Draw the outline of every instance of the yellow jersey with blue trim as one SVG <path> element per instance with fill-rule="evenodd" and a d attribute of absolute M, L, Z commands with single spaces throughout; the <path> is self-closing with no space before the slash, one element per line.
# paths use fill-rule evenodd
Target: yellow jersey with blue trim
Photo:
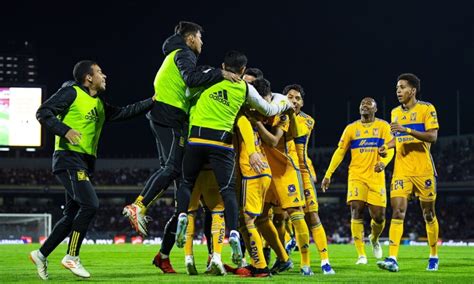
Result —
<path fill-rule="evenodd" d="M 394 177 L 415 176 L 422 176 L 437 175 L 436 171 L 430 151 L 431 143 L 425 142 L 418 139 L 405 132 L 398 132 L 394 134 L 396 141 L 396 149 L 394 169 Z M 421 132 L 425 132 L 432 129 L 439 129 L 437 114 L 434 106 L 427 102 L 419 101 L 410 109 L 405 109 L 401 106 L 394 108 L 391 113 L 391 121 L 396 122 L 405 127 Z"/>
<path fill-rule="evenodd" d="M 376 118 L 374 122 L 368 123 L 362 123 L 360 119 L 348 125 L 345 129 L 339 142 L 338 147 L 346 151 L 350 148 L 351 152 L 351 161 L 349 167 L 349 175 L 348 180 L 359 180 L 366 181 L 370 183 L 385 183 L 385 172 L 375 173 L 375 166 L 381 159 L 378 153 L 378 147 L 379 147 L 393 139 L 388 122 Z"/>
<path fill-rule="evenodd" d="M 303 135 L 296 138 L 294 140 L 299 162 L 299 167 L 302 175 L 307 174 L 314 180 L 316 178 L 316 174 L 311 160 L 308 156 L 307 151 L 308 153 L 308 145 L 311 134 L 314 128 L 315 121 L 312 117 L 305 113 L 301 111 L 301 112 L 297 114 L 296 118 L 297 122 L 300 126 L 303 131 Z"/>

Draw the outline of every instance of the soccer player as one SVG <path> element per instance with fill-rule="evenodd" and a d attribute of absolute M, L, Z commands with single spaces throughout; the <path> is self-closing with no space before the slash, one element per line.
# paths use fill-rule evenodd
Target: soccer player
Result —
<path fill-rule="evenodd" d="M 419 198 L 421 207 L 425 222 L 430 252 L 427 269 L 429 271 L 438 271 L 438 250 L 437 246 L 439 227 L 435 212 L 436 190 L 436 172 L 430 152 L 430 147 L 432 143 L 436 142 L 439 128 L 436 110 L 432 104 L 418 100 L 417 96 L 420 92 L 420 79 L 414 74 L 406 73 L 398 76 L 396 88 L 398 101 L 402 104 L 392 110 L 390 127 L 396 138 L 381 146 L 379 151 L 383 156 L 391 147 L 396 149 L 395 161 L 391 187 L 391 204 L 393 212 L 389 232 L 389 257 L 377 263 L 380 268 L 395 272 L 399 271 L 397 259 L 400 242 L 403 232 L 403 225 L 407 208 L 407 201 L 413 194 Z"/>
<path fill-rule="evenodd" d="M 244 240 L 246 241 L 249 252 L 252 257 L 252 265 L 236 270 L 235 273 L 243 276 L 266 277 L 269 275 L 268 269 L 264 267 L 262 256 L 268 266 L 269 262 L 263 251 L 263 239 L 262 244 L 257 240 L 250 240 L 253 238 L 261 238 L 255 234 L 253 227 L 256 227 L 258 232 L 274 250 L 277 256 L 277 261 L 272 269 L 274 273 L 283 272 L 293 267 L 293 264 L 280 241 L 277 230 L 269 217 L 269 212 L 272 205 L 265 202 L 265 196 L 270 184 L 268 177 L 271 177 L 271 173 L 262 143 L 260 135 L 256 127 L 249 126 L 245 127 L 248 124 L 242 123 L 243 119 L 239 118 L 238 124 L 239 128 L 238 135 L 240 143 L 239 152 L 239 163 L 241 171 L 242 181 L 242 187 L 240 195 L 241 205 L 241 232 Z M 254 86 L 258 92 L 266 101 L 270 102 L 282 95 L 272 93 L 270 82 L 262 77 L 253 81 Z M 260 115 L 250 110 L 245 110 L 246 117 L 255 124 L 257 120 L 265 119 Z M 257 157 L 263 157 L 264 165 L 255 163 L 259 159 L 255 159 L 254 155 Z M 249 80 L 248 71 L 244 76 L 244 80 Z"/>
<path fill-rule="evenodd" d="M 98 64 L 89 60 L 79 61 L 74 67 L 73 72 L 76 84 L 68 84 L 60 89 L 40 106 L 36 114 L 39 122 L 56 136 L 55 149 L 53 156 L 53 172 L 58 180 L 66 188 L 64 216 L 56 224 L 51 234 L 39 250 L 30 252 L 30 258 L 36 266 L 40 278 L 44 280 L 48 279 L 47 266 L 47 258 L 54 249 L 68 236 L 70 237 L 66 256 L 61 261 L 62 265 L 76 275 L 85 278 L 89 278 L 90 274 L 82 265 L 79 256 L 81 245 L 89 226 L 99 207 L 99 200 L 89 177 L 93 173 L 101 131 L 105 122 L 125 120 L 144 113 L 152 108 L 154 102 L 152 98 L 124 107 L 113 106 L 106 102 L 100 94 L 106 89 L 106 76 Z"/>
<path fill-rule="evenodd" d="M 321 185 L 323 191 L 327 190 L 331 182 L 331 177 L 344 158 L 346 152 L 350 149 L 351 155 L 351 161 L 349 167 L 347 202 L 350 206 L 351 214 L 351 230 L 358 257 L 356 264 L 367 264 L 364 239 L 364 224 L 363 219 L 365 207 L 368 207 L 371 218 L 371 232 L 369 239 L 372 245 L 374 255 L 377 259 L 382 257 L 382 250 L 378 239 L 385 225 L 386 191 L 384 170 L 393 157 L 393 150 L 384 158 L 380 159 L 377 148 L 385 143 L 392 140 L 389 123 L 375 117 L 377 106 L 373 98 L 367 97 L 361 100 L 359 108 L 361 119 L 349 124 L 345 129 L 339 142 L 338 147 L 334 153 Z"/>
<path fill-rule="evenodd" d="M 224 81 L 210 87 L 203 92 L 197 101 L 194 112 L 190 119 L 190 132 L 183 165 L 183 180 L 177 192 L 178 212 L 178 227 L 176 233 L 176 242 L 179 247 L 183 247 L 186 241 L 184 233 L 187 225 L 187 216 L 186 212 L 189 204 L 190 195 L 198 174 L 207 160 L 210 164 L 218 181 L 221 195 L 225 206 L 226 223 L 230 230 L 229 242 L 232 248 L 232 258 L 235 263 L 240 264 L 242 257 L 239 234 L 237 231 L 238 209 L 235 191 L 235 156 L 232 143 L 232 129 L 239 110 L 245 101 L 249 86 L 244 81 L 234 84 Z M 247 60 L 245 55 L 236 51 L 229 51 L 224 58 L 223 68 L 241 77 L 244 73 Z"/>
<path fill-rule="evenodd" d="M 224 205 L 219 193 L 219 188 L 215 176 L 210 167 L 206 166 L 199 175 L 192 193 L 190 203 L 188 210 L 188 223 L 186 235 L 188 240 L 185 245 L 185 264 L 188 275 L 197 275 L 193 253 L 193 247 L 194 229 L 196 213 L 200 206 L 200 199 L 205 204 L 203 204 L 212 215 L 211 238 L 207 239 L 208 245 L 211 244 L 212 252 L 207 271 L 212 272 L 217 275 L 225 275 L 226 271 L 221 260 L 221 255 L 225 232 L 224 209 Z"/>
<path fill-rule="evenodd" d="M 123 209 L 123 214 L 128 217 L 133 228 L 143 236 L 147 235 L 147 223 L 146 210 L 180 175 L 187 128 L 186 123 L 190 106 L 190 101 L 186 96 L 187 87 L 194 88 L 211 85 L 226 79 L 232 81 L 240 81 L 239 77 L 232 73 L 221 69 L 208 69 L 204 72 L 203 68 L 196 66 L 198 57 L 201 52 L 203 43 L 202 39 L 203 27 L 193 22 L 180 21 L 175 28 L 175 33 L 166 39 L 163 45 L 164 60 L 154 79 L 154 89 L 157 96 L 157 102 L 153 108 L 147 115 L 157 146 L 159 157 L 159 168 L 148 178 L 142 191 L 133 204 L 128 205 Z M 169 255 L 174 243 L 174 233 L 176 229 L 176 214 L 174 214 L 167 223 L 164 230 L 163 242 L 159 252 L 153 260 L 153 264 L 159 268 L 165 273 L 176 273 L 169 260 Z"/>
<path fill-rule="evenodd" d="M 284 210 L 288 213 L 295 229 L 295 233 L 297 242 L 301 256 L 300 271 L 302 275 L 309 276 L 314 274 L 311 269 L 310 264 L 309 239 L 309 231 L 304 219 L 304 214 L 303 207 L 305 203 L 299 176 L 299 164 L 294 142 L 289 132 L 290 123 L 288 114 L 273 117 L 273 121 L 269 121 L 266 126 L 261 121 L 257 121 L 256 125 L 264 143 L 264 150 L 268 158 L 272 173 L 272 182 L 269 190 L 267 194 L 266 200 Z M 279 232 L 285 232 L 284 217 L 284 212 L 277 210 L 274 206 L 274 220 L 275 226 Z"/>
<path fill-rule="evenodd" d="M 298 157 L 300 171 L 303 183 L 303 187 L 306 205 L 304 209 L 306 221 L 309 227 L 315 243 L 320 254 L 321 262 L 321 267 L 323 274 L 335 274 L 329 262 L 328 249 L 326 233 L 319 217 L 318 211 L 319 207 L 318 204 L 315 184 L 317 180 L 316 174 L 311 160 L 308 156 L 308 145 L 311 133 L 314 127 L 314 119 L 300 109 L 304 106 L 304 97 L 305 93 L 303 87 L 297 84 L 285 86 L 282 95 L 286 95 L 293 104 L 296 116 L 292 116 L 297 120 L 292 122 L 298 125 L 300 132 L 294 140 Z"/>
<path fill-rule="evenodd" d="M 243 81 L 236 83 L 232 83 L 228 81 L 222 81 L 204 90 L 197 101 L 195 110 L 190 119 L 190 131 L 183 162 L 183 181 L 180 185 L 177 196 L 177 205 L 179 214 L 176 235 L 176 242 L 179 247 L 183 247 L 186 241 L 185 234 L 187 223 L 187 216 L 186 212 L 189 204 L 190 195 L 195 181 L 200 170 L 206 161 L 210 163 L 217 178 L 225 208 L 226 224 L 230 231 L 229 242 L 232 248 L 232 258 L 234 263 L 241 264 L 242 254 L 239 234 L 237 230 L 238 224 L 238 206 L 235 191 L 235 155 L 232 143 L 234 122 L 244 102 L 248 101 L 250 105 L 265 115 L 273 115 L 287 109 L 290 103 L 282 99 L 280 105 L 272 105 L 265 101 L 252 86 Z M 245 55 L 237 51 L 229 51 L 224 58 L 223 68 L 240 76 L 244 74 L 247 59 Z"/>

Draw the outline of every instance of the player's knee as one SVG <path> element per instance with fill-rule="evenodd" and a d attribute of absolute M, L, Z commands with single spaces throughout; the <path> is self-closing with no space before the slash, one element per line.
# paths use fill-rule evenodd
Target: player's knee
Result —
<path fill-rule="evenodd" d="M 364 213 L 363 208 L 357 207 L 351 207 L 351 215 L 352 219 L 363 219 L 364 215 Z"/>
<path fill-rule="evenodd" d="M 163 175 L 165 175 L 169 177 L 170 179 L 174 179 L 178 177 L 180 175 L 181 171 L 181 167 L 177 166 L 173 164 L 167 164 L 163 169 Z"/>
<path fill-rule="evenodd" d="M 275 227 L 279 227 L 284 226 L 284 216 L 280 214 L 275 214 L 273 218 L 273 222 Z"/>
<path fill-rule="evenodd" d="M 320 224 L 321 222 L 319 217 L 317 213 L 315 212 L 310 212 L 305 215 L 309 217 L 307 217 L 311 226 L 315 226 Z"/>
<path fill-rule="evenodd" d="M 373 218 L 374 222 L 378 224 L 380 224 L 384 222 L 385 220 L 385 216 L 383 215 L 375 215 Z"/>
<path fill-rule="evenodd" d="M 392 218 L 395 219 L 403 219 L 405 218 L 406 210 L 402 208 L 393 208 Z"/>
<path fill-rule="evenodd" d="M 435 212 L 430 209 L 424 209 L 423 211 L 423 215 L 425 222 L 430 223 L 434 220 L 435 216 Z"/>
<path fill-rule="evenodd" d="M 262 225 L 268 222 L 269 222 L 269 220 L 268 216 L 260 216 L 255 220 L 255 224 L 257 227 Z"/>

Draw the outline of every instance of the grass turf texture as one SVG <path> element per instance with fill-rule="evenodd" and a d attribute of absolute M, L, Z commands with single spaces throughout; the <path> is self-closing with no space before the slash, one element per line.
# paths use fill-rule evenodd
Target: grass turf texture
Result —
<path fill-rule="evenodd" d="M 353 245 L 331 245 L 329 248 L 331 264 L 336 271 L 336 275 L 322 275 L 320 268 L 319 257 L 313 244 L 311 248 L 312 267 L 315 275 L 311 277 L 304 277 L 299 274 L 299 252 L 293 252 L 292 257 L 295 264 L 293 271 L 273 276 L 270 280 L 275 283 L 283 283 L 308 281 L 315 282 L 329 282 L 362 283 L 372 282 L 385 283 L 418 283 L 422 282 L 439 283 L 474 283 L 474 247 L 440 247 L 440 270 L 436 272 L 425 271 L 427 263 L 428 247 L 402 246 L 400 250 L 400 272 L 394 273 L 380 270 L 376 265 L 376 260 L 371 254 L 371 248 L 367 245 L 366 249 L 368 254 L 369 264 L 364 266 L 356 265 L 356 253 Z M 158 245 L 137 245 L 125 244 L 123 245 L 83 245 L 81 249 L 81 260 L 86 269 L 91 273 L 91 278 L 83 281 L 105 283 L 147 283 L 212 282 L 220 282 L 235 283 L 268 281 L 270 279 L 243 278 L 235 275 L 219 276 L 208 276 L 204 274 L 207 257 L 207 248 L 202 245 L 195 246 L 195 257 L 200 275 L 191 277 L 186 274 L 184 264 L 184 254 L 182 249 L 173 248 L 171 261 L 178 274 L 172 275 L 166 275 L 150 263 L 159 249 Z M 31 245 L 0 245 L 0 283 L 22 283 L 33 282 L 37 283 L 41 281 L 36 273 L 36 268 L 27 257 L 30 251 L 39 248 L 38 244 Z M 81 278 L 75 276 L 61 266 L 60 262 L 66 251 L 66 245 L 61 245 L 48 257 L 49 263 L 48 271 L 50 281 L 63 283 L 81 281 Z M 230 264 L 230 247 L 225 245 L 223 253 L 223 260 Z M 388 252 L 388 246 L 383 246 L 384 253 Z M 272 264 L 275 258 L 272 254 Z"/>

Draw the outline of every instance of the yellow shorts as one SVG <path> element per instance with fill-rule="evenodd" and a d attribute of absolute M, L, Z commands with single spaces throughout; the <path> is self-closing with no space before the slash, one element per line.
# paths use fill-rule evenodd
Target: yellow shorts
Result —
<path fill-rule="evenodd" d="M 283 175 L 272 175 L 272 181 L 269 189 L 267 194 L 265 198 L 265 202 L 281 207 L 285 209 L 293 207 L 302 207 L 305 205 L 305 201 L 303 193 L 301 189 L 301 179 L 298 171 L 293 168 L 288 167 Z"/>
<path fill-rule="evenodd" d="M 387 200 L 385 184 L 370 184 L 364 181 L 358 180 L 349 180 L 348 184 L 347 203 L 351 201 L 362 201 L 375 206 L 386 207 Z"/>
<path fill-rule="evenodd" d="M 197 211 L 200 206 L 201 195 L 204 202 L 208 209 L 213 212 L 224 212 L 224 205 L 223 201 L 219 192 L 219 187 L 216 179 L 214 174 L 212 170 L 202 170 L 199 175 L 195 183 L 191 197 L 189 206 L 187 211 Z"/>
<path fill-rule="evenodd" d="M 303 173 L 301 174 L 302 178 L 304 191 L 305 203 L 304 213 L 313 212 L 318 212 L 319 206 L 318 207 L 316 188 L 313 181 L 308 173 Z"/>
<path fill-rule="evenodd" d="M 242 177 L 241 198 L 242 211 L 252 216 L 259 216 L 262 212 L 266 194 L 271 182 L 271 176 L 267 175 L 263 175 L 261 176 L 250 178 Z"/>
<path fill-rule="evenodd" d="M 405 177 L 393 177 L 392 181 L 390 194 L 391 198 L 396 197 L 403 197 L 409 199 L 412 194 L 419 197 L 420 201 L 435 201 L 437 193 L 436 190 L 436 178 L 433 174 L 429 176 Z"/>

